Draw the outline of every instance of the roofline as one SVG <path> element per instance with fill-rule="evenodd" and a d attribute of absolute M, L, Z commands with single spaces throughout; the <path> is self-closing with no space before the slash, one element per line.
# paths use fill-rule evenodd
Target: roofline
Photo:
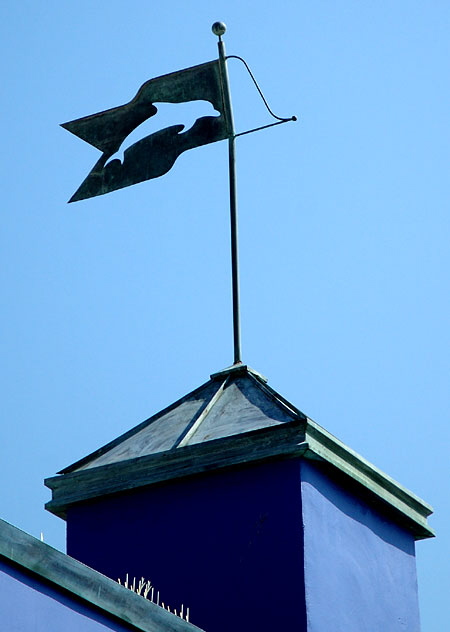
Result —
<path fill-rule="evenodd" d="M 51 583 L 59 590 L 63 589 L 78 598 L 127 624 L 135 627 L 142 632 L 202 632 L 198 627 L 182 619 L 71 557 L 53 548 L 5 521 L 0 519 L 0 557 L 14 563 Z"/>

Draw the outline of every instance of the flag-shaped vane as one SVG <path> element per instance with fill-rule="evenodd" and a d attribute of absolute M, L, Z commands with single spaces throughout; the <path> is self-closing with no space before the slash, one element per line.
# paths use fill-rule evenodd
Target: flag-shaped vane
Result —
<path fill-rule="evenodd" d="M 233 133 L 230 123 L 229 110 L 221 76 L 221 63 L 217 60 L 156 78 L 145 82 L 132 100 L 124 105 L 63 124 L 63 127 L 103 152 L 96 164 L 70 200 L 72 202 L 100 195 L 147 180 L 161 176 L 169 171 L 180 154 L 192 148 L 228 138 Z M 155 103 L 183 103 L 198 100 L 209 101 L 219 116 L 204 116 L 197 119 L 192 127 L 183 133 L 184 125 L 172 125 L 147 136 L 132 145 L 124 151 L 123 159 L 111 159 L 129 135 L 145 121 L 157 114 Z"/>
<path fill-rule="evenodd" d="M 222 37 L 227 27 L 221 22 L 215 22 L 212 26 L 213 33 L 218 36 L 219 59 L 150 80 L 143 84 L 133 99 L 124 105 L 66 123 L 62 126 L 101 151 L 102 155 L 81 185 L 69 201 L 76 201 L 100 195 L 147 180 L 161 176 L 169 171 L 180 154 L 190 149 L 228 138 L 232 283 L 234 364 L 241 364 L 240 335 L 236 185 L 235 162 L 235 139 L 239 136 L 291 121 L 295 121 L 297 117 L 282 118 L 273 113 L 246 62 L 240 57 L 234 55 L 227 57 Z M 235 135 L 226 61 L 232 58 L 240 60 L 246 67 L 268 111 L 277 122 L 261 126 Z M 164 128 L 137 141 L 124 151 L 122 161 L 114 156 L 130 134 L 144 122 L 158 113 L 157 103 L 183 103 L 202 100 L 209 102 L 219 114 L 218 116 L 203 116 L 197 119 L 191 128 L 184 131 L 184 125 L 174 125 Z"/>

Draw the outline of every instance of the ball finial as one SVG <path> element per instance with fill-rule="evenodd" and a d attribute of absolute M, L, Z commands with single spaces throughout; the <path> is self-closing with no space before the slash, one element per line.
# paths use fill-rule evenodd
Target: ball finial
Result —
<path fill-rule="evenodd" d="M 221 37 L 226 31 L 226 25 L 222 22 L 219 21 L 212 24 L 212 31 L 216 36 Z"/>

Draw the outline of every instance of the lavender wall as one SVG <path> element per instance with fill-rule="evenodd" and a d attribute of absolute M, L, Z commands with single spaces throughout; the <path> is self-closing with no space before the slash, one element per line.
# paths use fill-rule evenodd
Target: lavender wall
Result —
<path fill-rule="evenodd" d="M 7 632 L 104 632 L 108 631 L 123 632 L 131 630 L 128 626 L 117 623 L 110 618 L 52 587 L 39 578 L 12 565 L 7 561 L 0 559 L 0 630 Z"/>
<path fill-rule="evenodd" d="M 327 630 L 344 630 L 348 632 L 419 632 L 419 620 L 416 569 L 414 553 L 414 538 L 410 533 L 397 526 L 373 509 L 364 501 L 347 492 L 335 483 L 317 467 L 304 460 L 301 467 L 304 535 L 305 576 L 308 632 L 323 632 Z"/>
<path fill-rule="evenodd" d="M 150 579 L 159 590 L 163 601 L 176 608 L 183 604 L 190 607 L 191 621 L 209 632 L 229 632 L 233 630 L 254 630 L 260 632 L 288 629 L 305 632 L 305 622 L 299 461 L 285 461 L 220 472 L 103 499 L 94 503 L 76 506 L 68 511 L 67 522 L 68 553 L 114 579 L 126 576 Z"/>

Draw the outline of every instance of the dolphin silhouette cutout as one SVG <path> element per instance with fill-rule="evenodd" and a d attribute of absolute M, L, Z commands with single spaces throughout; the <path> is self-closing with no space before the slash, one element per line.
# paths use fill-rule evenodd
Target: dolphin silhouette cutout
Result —
<path fill-rule="evenodd" d="M 178 125 L 182 128 L 177 134 L 184 134 L 190 130 L 198 119 L 207 116 L 212 116 L 216 117 L 220 116 L 220 112 L 217 111 L 210 102 L 203 100 L 197 100 L 193 101 L 180 103 L 155 103 L 156 113 L 138 126 L 125 138 L 118 150 L 108 160 L 105 166 L 118 159 L 123 165 L 125 152 L 138 142 L 159 131 Z"/>

